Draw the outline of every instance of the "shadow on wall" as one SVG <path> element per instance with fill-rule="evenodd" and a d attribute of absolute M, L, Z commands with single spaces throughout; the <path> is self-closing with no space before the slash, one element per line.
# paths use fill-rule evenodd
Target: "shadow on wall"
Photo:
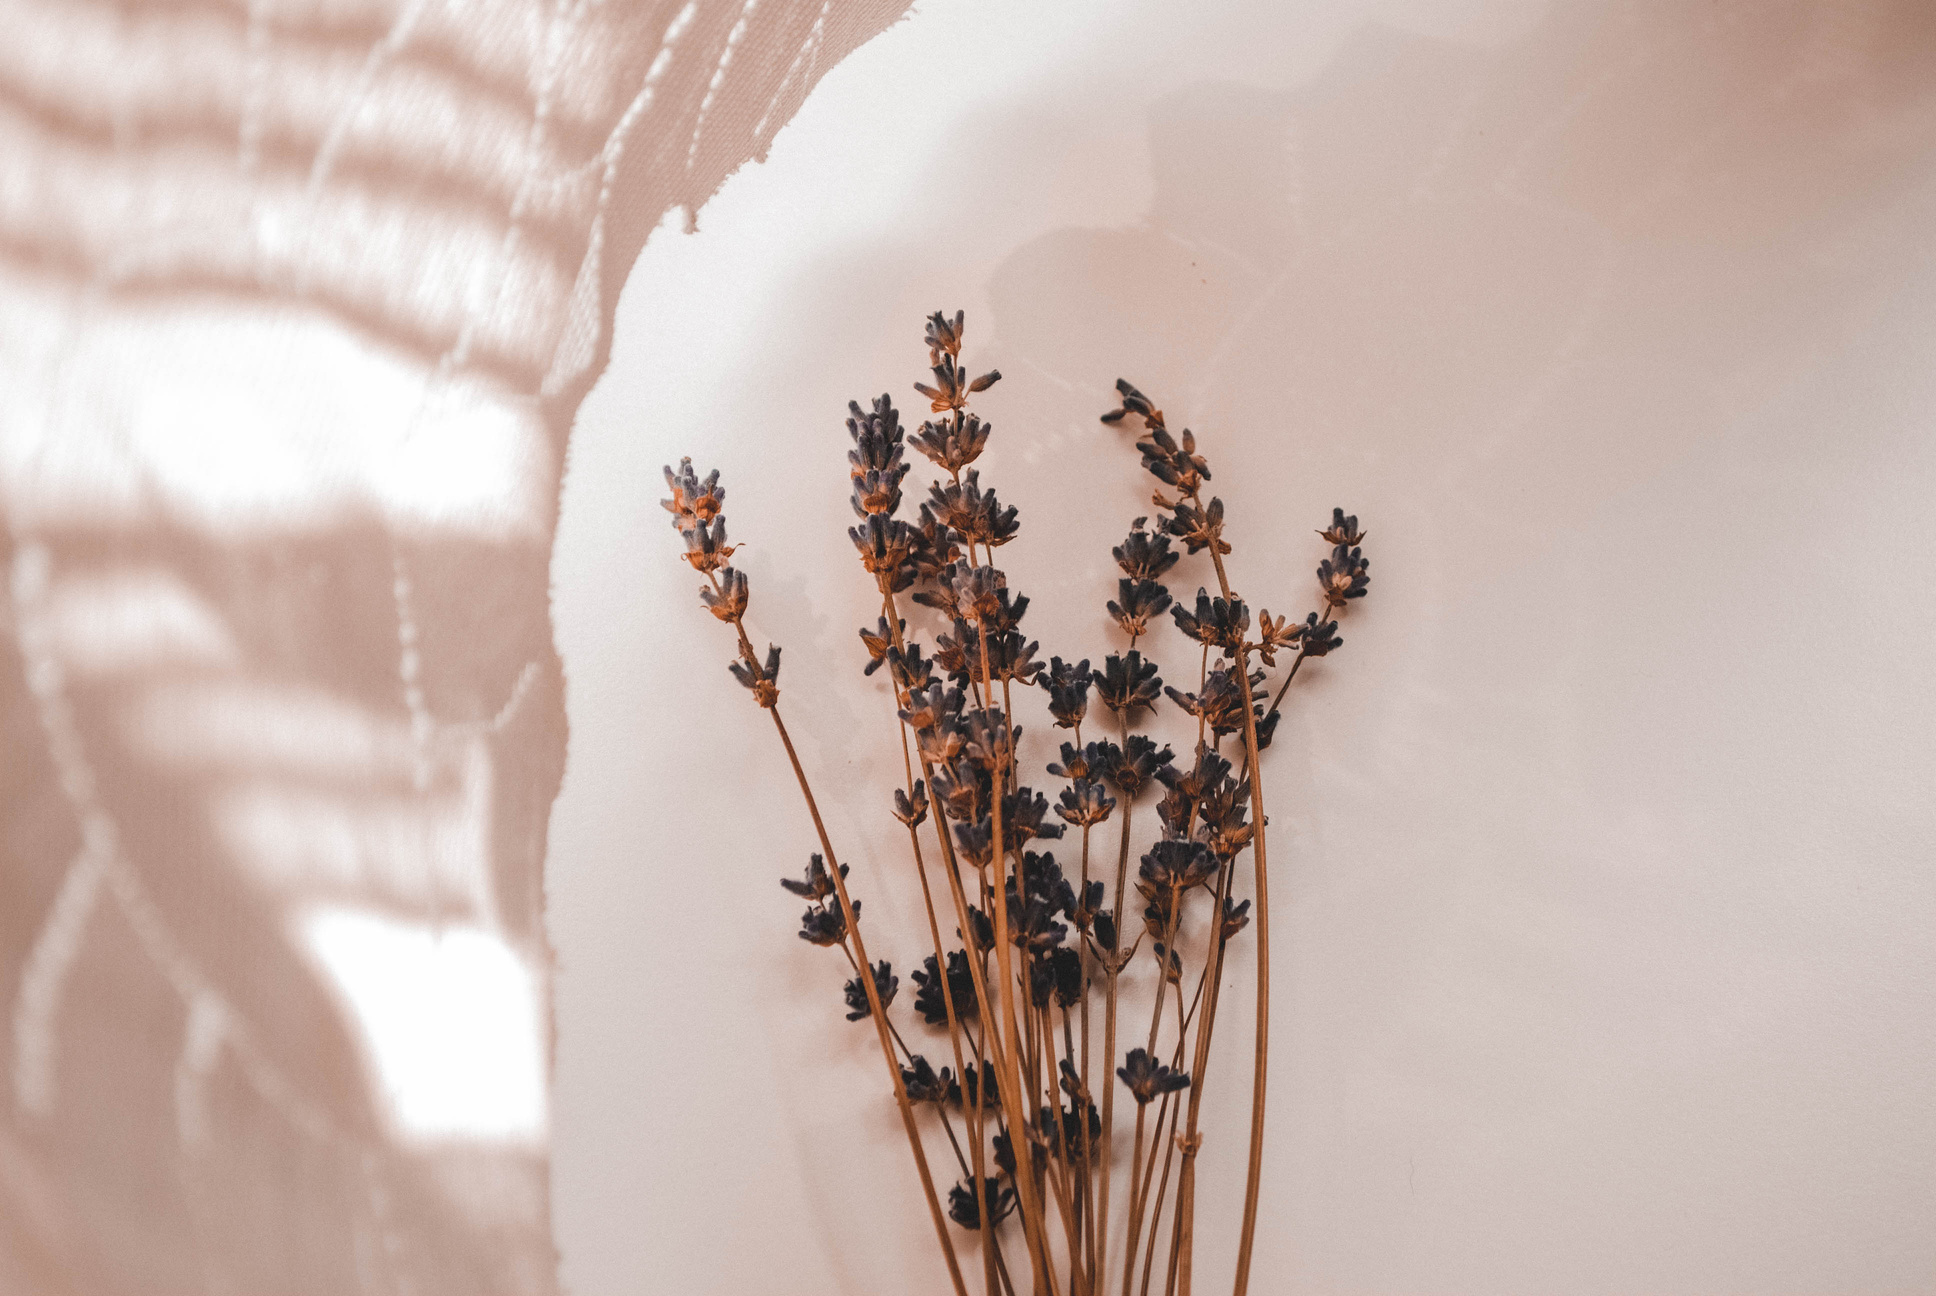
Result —
<path fill-rule="evenodd" d="M 15 8 L 0 68 L 0 542 L 0 1005 L 0 1289 L 21 1292 L 553 1292 L 547 1153 L 551 968 L 542 915 L 545 830 L 564 762 L 563 685 L 547 612 L 550 548 L 564 444 L 579 402 L 606 362 L 612 304 L 646 233 L 673 207 L 694 211 L 789 119 L 822 74 L 905 11 L 899 0 L 833 0 L 818 6 L 715 3 L 437 8 L 416 3 L 114 8 L 34 1 Z"/>

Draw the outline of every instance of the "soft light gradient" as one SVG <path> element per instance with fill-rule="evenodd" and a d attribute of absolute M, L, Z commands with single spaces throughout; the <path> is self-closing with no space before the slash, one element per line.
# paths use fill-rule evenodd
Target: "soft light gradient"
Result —
<path fill-rule="evenodd" d="M 655 233 L 619 302 L 612 369 L 582 408 L 568 462 L 553 579 L 574 741 L 552 828 L 550 931 L 559 953 L 554 1192 L 565 1282 L 578 1293 L 939 1291 L 945 1283 L 872 1039 L 839 1011 L 844 965 L 793 937 L 797 905 L 777 887 L 814 845 L 770 728 L 724 671 L 729 637 L 701 608 L 663 511 L 658 468 L 684 454 L 723 470 L 758 633 L 786 646 L 783 704 L 866 907 L 876 955 L 913 965 L 918 898 L 886 809 L 895 753 L 885 683 L 859 675 L 874 600 L 847 542 L 845 402 L 888 390 L 909 410 L 927 311 L 966 308 L 972 359 L 1008 375 L 980 404 L 997 428 L 983 475 L 1022 509 L 1023 539 L 1003 552 L 1047 657 L 1108 652 L 1109 547 L 1148 504 L 1127 439 L 1095 421 L 1125 375 L 1202 437 L 1233 519 L 1234 581 L 1253 603 L 1302 615 L 1330 506 L 1356 510 L 1371 531 L 1373 595 L 1345 621 L 1345 649 L 1306 674 L 1270 757 L 1276 968 L 1271 1124 L 1254 1292 L 1881 1296 L 1936 1288 L 1936 725 L 1929 657 L 1936 475 L 1936 23 L 1912 0 L 1841 3 L 983 4 L 936 0 L 834 71 L 759 167 L 731 180 L 688 233 Z M 1251 967 L 1239 943 L 1212 1070 L 1199 1183 L 1199 1284 L 1224 1287 L 1241 1199 Z M 1041 711 L 1024 718 L 1036 763 L 1053 755 Z"/>

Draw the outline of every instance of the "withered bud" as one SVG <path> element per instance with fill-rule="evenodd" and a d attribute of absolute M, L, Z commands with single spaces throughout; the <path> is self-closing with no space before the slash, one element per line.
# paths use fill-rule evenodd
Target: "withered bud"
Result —
<path fill-rule="evenodd" d="M 729 664 L 729 670 L 737 681 L 753 692 L 756 702 L 763 708 L 771 708 L 776 705 L 779 694 L 777 679 L 780 667 L 781 649 L 770 644 L 763 664 L 752 655 L 750 648 L 743 647 L 740 660 Z"/>
<path fill-rule="evenodd" d="M 662 506 L 672 513 L 672 525 L 682 532 L 688 532 L 701 523 L 717 517 L 723 509 L 723 489 L 718 484 L 720 473 L 714 469 L 702 482 L 693 468 L 691 458 L 682 458 L 677 473 L 669 465 L 663 469 L 672 497 L 661 502 Z"/>
<path fill-rule="evenodd" d="M 718 516 L 710 523 L 699 521 L 691 528 L 683 532 L 687 550 L 684 557 L 695 569 L 704 572 L 712 572 L 725 568 L 738 547 L 726 544 L 726 523 L 723 516 Z"/>
<path fill-rule="evenodd" d="M 1318 531 L 1319 535 L 1332 545 L 1357 546 L 1365 539 L 1365 533 L 1358 530 L 1358 517 L 1345 515 L 1343 509 L 1334 507 L 1331 527 Z"/>
<path fill-rule="evenodd" d="M 927 818 L 929 802 L 924 781 L 917 778 L 914 783 L 912 796 L 900 789 L 894 791 L 894 816 L 910 828 L 918 827 Z"/>
<path fill-rule="evenodd" d="M 748 582 L 744 574 L 728 565 L 717 574 L 718 588 L 708 585 L 701 588 L 700 595 L 702 602 L 716 618 L 728 622 L 736 621 L 745 613 L 749 600 Z"/>

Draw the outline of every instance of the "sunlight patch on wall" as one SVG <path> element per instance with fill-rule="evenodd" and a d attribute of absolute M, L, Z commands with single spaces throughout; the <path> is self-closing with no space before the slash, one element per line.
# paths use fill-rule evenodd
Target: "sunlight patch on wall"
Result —
<path fill-rule="evenodd" d="M 393 1131 L 400 1141 L 425 1143 L 458 1140 L 541 1144 L 547 1125 L 541 1019 L 537 979 L 531 966 L 502 938 L 476 925 L 433 926 L 354 908 L 329 906 L 309 909 L 298 921 L 300 937 L 342 996 L 362 1034 L 375 1091 L 387 1098 Z"/>

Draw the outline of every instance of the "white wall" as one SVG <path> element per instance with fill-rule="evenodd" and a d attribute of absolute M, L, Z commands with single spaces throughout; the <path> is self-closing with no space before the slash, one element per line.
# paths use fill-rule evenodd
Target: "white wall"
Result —
<path fill-rule="evenodd" d="M 930 3 L 830 74 L 762 164 L 730 181 L 690 235 L 659 231 L 621 301 L 612 368 L 584 406 L 572 445 L 553 575 L 573 737 L 549 864 L 551 931 L 559 952 L 554 1201 L 566 1284 L 578 1294 L 930 1291 L 944 1283 L 871 1037 L 837 1010 L 842 970 L 793 936 L 797 905 L 777 887 L 814 845 L 766 721 L 725 674 L 726 632 L 701 610 L 662 510 L 659 466 L 686 454 L 723 470 L 758 633 L 786 645 L 785 706 L 885 955 L 912 966 L 917 898 L 884 810 L 895 753 L 882 682 L 859 675 L 871 591 L 846 542 L 844 402 L 890 389 L 909 412 L 925 312 L 965 307 L 972 354 L 1008 375 L 982 404 L 997 428 L 983 474 L 1022 509 L 1023 539 L 1003 552 L 1044 653 L 1098 657 L 1120 643 L 1102 616 L 1115 544 L 1148 487 L 1123 436 L 1095 422 L 1122 374 L 1201 434 L 1232 516 L 1234 580 L 1257 604 L 1302 615 L 1330 506 L 1356 510 L 1371 531 L 1372 596 L 1346 620 L 1344 650 L 1309 673 L 1270 759 L 1276 964 L 1271 1136 L 1256 1292 L 1908 1294 L 1936 1289 L 1936 900 L 1931 617 L 1936 184 L 1936 28 L 1918 4 L 1605 4 L 1320 5 L 988 4 Z M 1200 1187 L 1201 1281 L 1221 1287 L 1241 1201 L 1249 947 L 1230 976 Z M 1052 756 L 1044 714 L 1029 723 L 1038 760 Z"/>

